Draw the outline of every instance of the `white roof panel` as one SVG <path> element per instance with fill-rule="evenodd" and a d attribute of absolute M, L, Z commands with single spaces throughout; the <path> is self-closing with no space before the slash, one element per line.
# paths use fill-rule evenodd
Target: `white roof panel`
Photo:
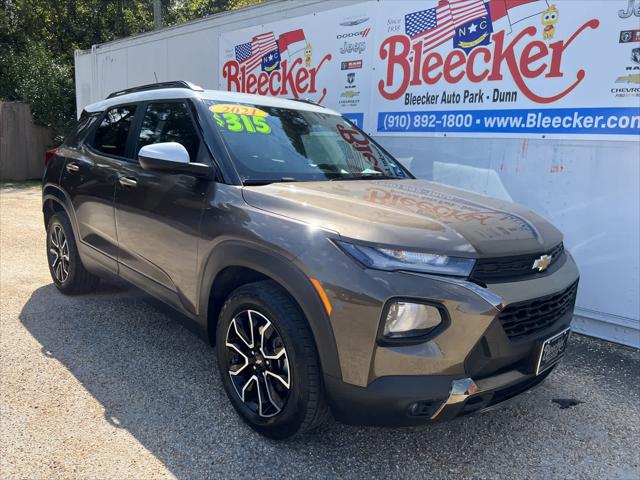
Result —
<path fill-rule="evenodd" d="M 107 99 L 86 106 L 85 110 L 89 112 L 101 112 L 113 106 L 142 101 L 189 98 L 195 98 L 228 102 L 235 102 L 243 104 L 251 104 L 263 106 L 284 108 L 336 115 L 341 115 L 336 111 L 313 104 L 287 99 L 234 92 L 211 90 L 198 91 L 185 88 L 162 88 L 130 93 Z"/>

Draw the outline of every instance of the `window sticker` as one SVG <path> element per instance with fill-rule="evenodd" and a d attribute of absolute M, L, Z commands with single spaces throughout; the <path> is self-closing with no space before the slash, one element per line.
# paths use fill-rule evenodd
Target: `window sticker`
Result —
<path fill-rule="evenodd" d="M 209 107 L 219 127 L 223 128 L 231 132 L 239 132 L 271 134 L 271 127 L 266 123 L 267 112 L 254 107 L 232 104 L 217 104 Z"/>
<path fill-rule="evenodd" d="M 215 113 L 225 113 L 242 114 L 251 116 L 255 116 L 266 117 L 268 114 L 264 111 L 257 108 L 244 105 L 234 104 L 216 104 L 209 107 L 210 110 Z"/>

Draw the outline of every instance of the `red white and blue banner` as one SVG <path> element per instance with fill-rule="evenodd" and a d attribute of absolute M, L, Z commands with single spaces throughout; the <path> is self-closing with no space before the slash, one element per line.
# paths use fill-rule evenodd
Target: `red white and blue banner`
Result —
<path fill-rule="evenodd" d="M 312 100 L 336 109 L 373 135 L 431 135 L 536 137 L 639 140 L 640 125 L 640 19 L 633 13 L 626 15 L 628 0 L 425 0 L 367 2 L 220 34 L 220 85 L 221 89 Z"/>

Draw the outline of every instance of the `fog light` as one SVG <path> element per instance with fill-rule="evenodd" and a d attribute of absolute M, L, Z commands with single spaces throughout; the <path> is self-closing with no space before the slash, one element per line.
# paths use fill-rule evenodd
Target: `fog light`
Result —
<path fill-rule="evenodd" d="M 424 335 L 442 323 L 442 317 L 439 309 L 431 305 L 405 302 L 393 302 L 389 307 L 384 326 L 384 336 L 388 338 L 404 338 Z"/>

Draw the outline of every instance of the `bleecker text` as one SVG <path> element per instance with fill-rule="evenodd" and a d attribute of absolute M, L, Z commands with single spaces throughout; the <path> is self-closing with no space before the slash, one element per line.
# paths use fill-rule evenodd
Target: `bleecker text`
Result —
<path fill-rule="evenodd" d="M 253 94 L 278 96 L 291 94 L 294 98 L 298 98 L 302 94 L 308 93 L 312 94 L 317 92 L 317 75 L 325 62 L 331 60 L 331 54 L 326 54 L 314 68 L 303 67 L 301 58 L 295 59 L 290 65 L 287 59 L 281 62 L 281 69 L 270 73 L 266 72 L 253 73 L 247 72 L 245 66 L 241 66 L 237 61 L 233 60 L 226 62 L 223 67 L 223 77 L 227 82 L 226 90 Z M 323 88 L 318 102 L 322 102 L 328 90 Z"/>
<path fill-rule="evenodd" d="M 561 78 L 566 75 L 562 70 L 562 57 L 576 38 L 585 30 L 598 28 L 599 22 L 596 18 L 583 23 L 567 40 L 561 40 L 547 45 L 544 41 L 528 38 L 537 36 L 537 28 L 533 26 L 525 28 L 509 42 L 503 30 L 492 35 L 493 49 L 482 46 L 474 49 L 467 54 L 461 50 L 454 49 L 445 56 L 439 52 L 431 51 L 427 53 L 422 53 L 422 41 L 412 45 L 410 39 L 404 35 L 394 35 L 384 40 L 379 49 L 380 58 L 386 61 L 386 77 L 377 84 L 380 94 L 389 101 L 402 97 L 410 86 L 433 85 L 441 81 L 451 84 L 455 84 L 466 78 L 473 83 L 502 80 L 505 73 L 512 77 L 519 91 L 532 101 L 543 104 L 554 102 L 570 93 L 586 76 L 584 69 L 578 70 L 572 83 L 562 91 L 550 96 L 543 96 L 533 91 L 527 84 L 527 80 L 543 76 L 547 78 Z"/>

